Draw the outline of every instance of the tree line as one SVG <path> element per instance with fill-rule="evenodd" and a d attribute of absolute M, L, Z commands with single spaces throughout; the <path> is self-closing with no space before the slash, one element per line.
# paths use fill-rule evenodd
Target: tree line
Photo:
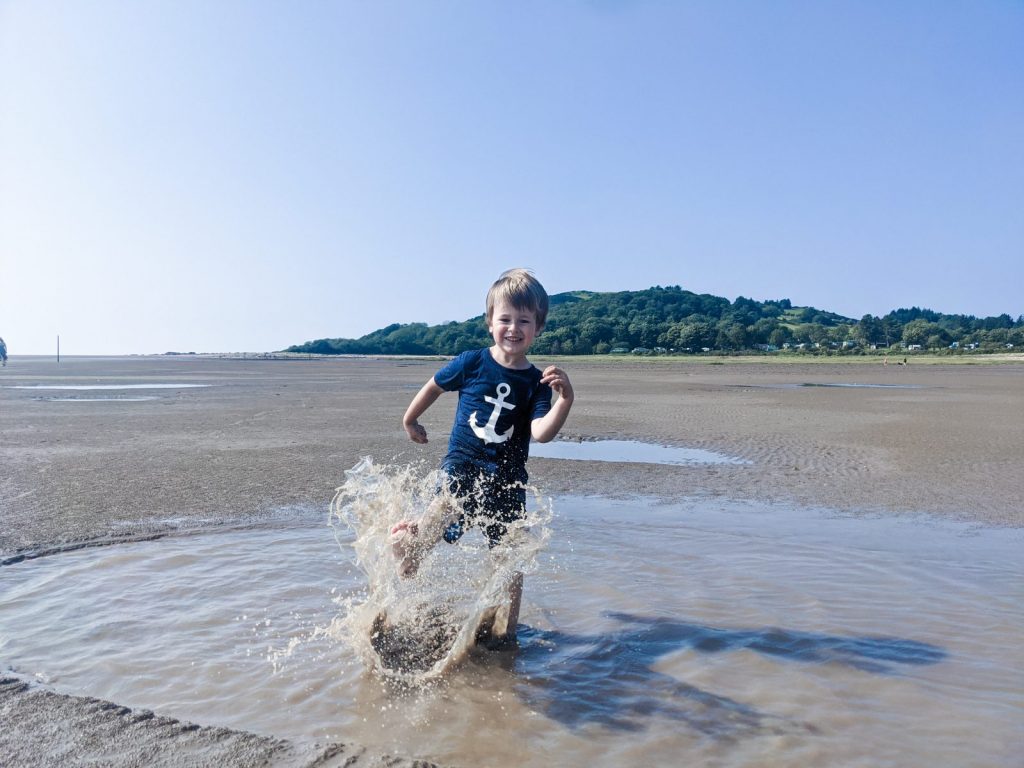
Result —
<path fill-rule="evenodd" d="M 698 354 L 712 352 L 771 352 L 788 349 L 856 354 L 872 349 L 894 347 L 915 349 L 996 351 L 1024 345 L 1024 315 L 1014 319 L 1008 314 L 983 318 L 966 315 L 949 315 L 921 308 L 897 309 L 881 317 L 868 314 L 858 320 L 810 307 L 793 307 L 789 299 L 758 301 L 740 296 L 734 300 L 687 291 L 677 286 L 655 287 L 639 291 L 603 292 L 577 291 L 553 295 L 546 327 L 533 343 L 532 353 L 576 355 L 620 353 L 649 354 Z M 340 338 L 320 339 L 289 347 L 289 353 L 451 355 L 492 344 L 482 315 L 463 321 L 432 325 L 424 323 L 393 324 L 356 339 Z"/>

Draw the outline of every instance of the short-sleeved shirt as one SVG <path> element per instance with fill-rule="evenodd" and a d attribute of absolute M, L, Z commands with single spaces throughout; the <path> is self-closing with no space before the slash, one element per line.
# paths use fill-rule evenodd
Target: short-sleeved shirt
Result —
<path fill-rule="evenodd" d="M 439 370 L 434 377 L 435 383 L 446 391 L 459 391 L 459 401 L 444 463 L 446 468 L 476 468 L 507 482 L 527 482 L 525 465 L 528 457 L 532 421 L 550 411 L 552 394 L 550 386 L 541 383 L 541 371 L 534 366 L 521 370 L 506 368 L 494 360 L 488 348 L 462 353 Z"/>

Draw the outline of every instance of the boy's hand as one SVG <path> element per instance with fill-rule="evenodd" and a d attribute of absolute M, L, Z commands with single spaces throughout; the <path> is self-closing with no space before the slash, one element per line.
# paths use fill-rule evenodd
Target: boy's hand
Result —
<path fill-rule="evenodd" d="M 532 438 L 541 443 L 548 442 L 556 436 L 566 421 L 574 400 L 574 390 L 565 371 L 553 365 L 547 367 L 542 373 L 541 382 L 550 386 L 554 392 L 559 395 L 559 399 L 552 402 L 550 410 L 542 417 L 532 420 L 530 429 Z"/>
<path fill-rule="evenodd" d="M 550 386 L 560 397 L 565 399 L 569 402 L 573 401 L 574 395 L 571 383 L 565 371 L 553 365 L 546 367 L 542 374 L 541 382 Z"/>
<path fill-rule="evenodd" d="M 424 427 L 417 422 L 419 421 L 414 421 L 410 423 L 404 424 L 407 433 L 412 441 L 419 444 L 425 444 L 428 442 L 427 433 Z"/>

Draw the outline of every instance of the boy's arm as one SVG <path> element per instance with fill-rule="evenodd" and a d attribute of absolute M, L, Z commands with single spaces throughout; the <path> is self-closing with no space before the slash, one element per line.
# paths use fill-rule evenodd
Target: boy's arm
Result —
<path fill-rule="evenodd" d="M 562 369 L 550 365 L 542 374 L 541 382 L 550 386 L 560 396 L 545 416 L 533 420 L 531 424 L 531 433 L 534 440 L 543 443 L 549 442 L 556 436 L 564 424 L 569 414 L 574 398 L 573 388 L 566 373 Z"/>
<path fill-rule="evenodd" d="M 423 444 L 428 442 L 426 429 L 418 423 L 418 419 L 437 399 L 445 391 L 431 378 L 419 391 L 413 399 L 407 409 L 403 418 L 403 425 L 412 442 Z"/>

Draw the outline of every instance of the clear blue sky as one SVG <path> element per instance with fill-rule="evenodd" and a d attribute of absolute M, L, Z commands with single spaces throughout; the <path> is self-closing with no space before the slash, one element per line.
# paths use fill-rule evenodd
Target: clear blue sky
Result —
<path fill-rule="evenodd" d="M 479 313 L 489 283 L 507 266 L 530 266 L 552 293 L 577 289 L 607 291 L 671 285 L 727 297 L 782 298 L 855 317 L 913 305 L 972 315 L 1024 314 L 1024 3 L 1017 0 L 796 2 L 644 0 L 259 2 L 255 0 L 0 0 L 0 331 L 14 354 L 52 353 L 58 333 L 64 354 L 272 350 L 320 337 L 355 337 L 393 322 L 462 320 Z"/>

